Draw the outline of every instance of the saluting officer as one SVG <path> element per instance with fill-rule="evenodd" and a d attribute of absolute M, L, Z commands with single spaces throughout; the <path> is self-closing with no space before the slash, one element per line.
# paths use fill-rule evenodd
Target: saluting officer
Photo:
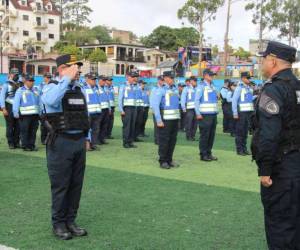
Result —
<path fill-rule="evenodd" d="M 235 138 L 237 154 L 241 156 L 251 155 L 250 154 L 247 149 L 247 140 L 249 129 L 249 125 L 250 117 L 254 110 L 254 106 L 253 101 L 254 99 L 251 87 L 250 88 L 251 81 L 250 83 L 251 76 L 249 72 L 241 72 L 241 81 L 235 90 L 233 95 L 232 102 L 232 106 L 233 116 L 236 121 L 236 136 Z"/>
<path fill-rule="evenodd" d="M 123 125 L 123 147 L 127 149 L 130 148 L 135 148 L 137 147 L 133 144 L 135 137 L 136 112 L 136 90 L 135 86 L 134 86 L 139 76 L 139 74 L 135 72 L 129 72 L 127 75 L 127 80 L 126 84 L 120 87 L 119 92 L 118 100 L 119 106 L 119 110 L 121 114 Z"/>
<path fill-rule="evenodd" d="M 97 149 L 98 140 L 99 136 L 100 129 L 101 111 L 102 113 L 101 106 L 98 91 L 98 87 L 96 83 L 97 77 L 95 74 L 91 73 L 85 75 L 85 83 L 82 88 L 85 95 L 89 115 L 90 131 L 90 144 L 88 148 L 89 151 L 93 151 Z"/>
<path fill-rule="evenodd" d="M 266 51 L 262 53 L 263 58 L 262 67 L 263 75 L 269 80 L 265 83 L 261 93 L 256 103 L 254 125 L 254 133 L 252 145 L 252 152 L 258 166 L 258 173 L 261 179 L 261 197 L 264 208 L 265 226 L 267 242 L 270 250 L 288 250 L 292 250 L 300 249 L 300 218 L 299 214 L 300 208 L 300 120 L 300 82 L 292 72 L 292 64 L 296 59 L 296 48 L 291 47 L 281 43 L 272 41 L 268 43 Z"/>
<path fill-rule="evenodd" d="M 107 133 L 107 139 L 114 139 L 113 135 L 112 137 L 112 132 L 114 124 L 115 106 L 115 92 L 113 84 L 113 79 L 112 77 L 108 77 L 106 83 L 107 81 L 107 86 L 109 93 L 109 97 L 111 112 L 109 118 Z"/>
<path fill-rule="evenodd" d="M 15 95 L 13 105 L 13 109 L 14 117 L 19 120 L 20 131 L 21 139 L 21 144 L 24 151 L 38 151 L 35 145 L 36 139 L 36 135 L 38 128 L 39 124 L 40 104 L 39 95 L 39 91 L 37 87 L 34 87 L 34 77 L 31 75 L 26 75 L 25 78 L 24 86 L 18 89 Z"/>
<path fill-rule="evenodd" d="M 189 79 L 190 83 L 190 84 L 186 86 L 183 90 L 181 97 L 181 107 L 183 111 L 185 114 L 185 125 L 186 139 L 190 141 L 195 141 L 195 137 L 197 129 L 197 123 L 195 109 L 195 94 L 197 86 L 197 78 L 193 76 Z"/>
<path fill-rule="evenodd" d="M 57 58 L 57 69 L 59 74 L 57 81 L 53 81 L 44 87 L 41 99 L 45 109 L 46 123 L 49 132 L 47 140 L 47 159 L 48 171 L 51 184 L 52 202 L 52 216 L 53 234 L 64 241 L 72 238 L 72 236 L 83 236 L 87 235 L 86 230 L 78 227 L 75 221 L 79 206 L 86 163 L 86 153 L 85 142 L 89 129 L 88 112 L 85 97 L 80 88 L 74 80 L 77 78 L 79 68 L 83 64 L 78 62 L 76 56 L 72 55 L 64 55 Z"/>
<path fill-rule="evenodd" d="M 10 70 L 10 73 L 8 77 L 8 81 L 2 86 L 0 104 L 1 102 L 1 108 L 5 119 L 6 125 L 6 135 L 9 148 L 12 149 L 19 148 L 20 146 L 20 131 L 19 127 L 18 120 L 14 118 L 14 116 L 12 108 L 14 97 L 16 92 L 19 87 L 18 81 L 19 79 L 19 73 L 18 69 L 14 68 Z"/>
<path fill-rule="evenodd" d="M 216 74 L 209 69 L 205 69 L 203 73 L 204 80 L 198 87 L 196 91 L 195 98 L 195 110 L 199 124 L 200 136 L 199 145 L 201 160 L 208 162 L 217 160 L 217 158 L 212 155 L 212 150 L 214 142 L 216 130 L 217 123 L 218 105 L 218 99 L 217 92 L 213 85 L 213 78 Z"/>
<path fill-rule="evenodd" d="M 174 84 L 174 80 L 175 76 L 172 71 L 167 71 L 163 73 L 164 78 L 165 86 L 162 88 L 156 90 L 153 99 L 152 107 L 155 115 L 155 119 L 157 123 L 159 139 L 158 141 L 159 145 L 158 154 L 159 152 L 159 159 L 160 167 L 164 169 L 169 169 L 173 167 L 178 167 L 179 165 L 173 161 L 173 155 L 176 144 L 180 116 L 180 112 L 179 108 L 180 104 L 178 93 Z"/>

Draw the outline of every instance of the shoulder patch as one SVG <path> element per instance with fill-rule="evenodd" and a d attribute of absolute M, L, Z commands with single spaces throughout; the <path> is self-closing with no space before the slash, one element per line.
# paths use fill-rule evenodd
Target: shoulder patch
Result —
<path fill-rule="evenodd" d="M 280 110 L 279 104 L 273 99 L 269 96 L 263 93 L 260 99 L 259 104 L 259 108 L 260 108 L 268 113 L 268 114 L 275 115 L 279 114 Z"/>

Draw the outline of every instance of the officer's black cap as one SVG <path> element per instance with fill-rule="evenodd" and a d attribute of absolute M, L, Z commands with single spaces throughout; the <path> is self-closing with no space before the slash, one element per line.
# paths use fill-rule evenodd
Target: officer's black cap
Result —
<path fill-rule="evenodd" d="M 73 55 L 68 54 L 64 55 L 57 57 L 56 61 L 57 65 L 57 67 L 61 66 L 62 65 L 78 65 L 79 67 L 83 66 L 83 63 L 79 61 L 78 60 L 76 55 Z"/>
<path fill-rule="evenodd" d="M 173 71 L 166 71 L 163 73 L 163 77 L 169 77 L 174 79 L 175 77 L 175 75 Z"/>
<path fill-rule="evenodd" d="M 17 68 L 13 68 L 10 70 L 10 74 L 19 74 L 19 70 Z"/>
<path fill-rule="evenodd" d="M 207 68 L 207 70 L 206 68 L 203 72 L 203 75 L 207 75 L 208 74 L 210 76 L 215 76 L 216 74 L 216 73 L 212 71 L 213 70 Z"/>
<path fill-rule="evenodd" d="M 139 77 L 139 73 L 135 71 L 130 71 L 132 72 L 128 72 L 127 75 L 131 77 Z"/>
<path fill-rule="evenodd" d="M 234 82 L 230 79 L 226 79 L 225 78 L 224 83 L 233 84 Z"/>
<path fill-rule="evenodd" d="M 44 72 L 44 77 L 47 78 L 52 78 L 52 74 L 48 72 L 46 72 L 45 74 Z"/>
<path fill-rule="evenodd" d="M 248 79 L 251 79 L 253 77 L 249 74 L 251 73 L 247 71 L 248 72 L 241 72 L 241 78 L 245 78 L 244 77 Z"/>
<path fill-rule="evenodd" d="M 96 80 L 97 79 L 97 75 L 93 73 L 88 73 L 84 76 L 87 78 L 92 80 Z"/>
<path fill-rule="evenodd" d="M 28 81 L 35 81 L 34 76 L 30 74 L 26 74 L 28 75 L 25 75 L 25 80 Z"/>
<path fill-rule="evenodd" d="M 157 80 L 164 80 L 163 76 L 161 75 L 157 77 Z"/>
<path fill-rule="evenodd" d="M 100 75 L 99 78 L 99 79 L 104 81 L 108 80 L 108 77 L 104 75 Z"/>
<path fill-rule="evenodd" d="M 108 81 L 113 81 L 113 77 L 109 76 L 107 78 Z"/>
<path fill-rule="evenodd" d="M 267 46 L 266 50 L 263 52 L 261 52 L 257 55 L 264 57 L 268 56 L 268 55 L 284 60 L 288 62 L 293 63 L 296 61 L 296 57 L 297 49 L 295 48 L 279 42 L 274 41 L 270 41 Z"/>
<path fill-rule="evenodd" d="M 145 81 L 141 80 L 139 80 L 138 83 L 141 84 L 147 84 Z"/>
<path fill-rule="evenodd" d="M 192 77 L 191 76 L 189 80 L 192 81 L 196 81 L 196 83 L 198 79 L 196 78 L 198 77 L 193 76 Z"/>
<path fill-rule="evenodd" d="M 188 82 L 192 79 L 190 78 L 188 78 L 184 81 L 187 82 Z"/>

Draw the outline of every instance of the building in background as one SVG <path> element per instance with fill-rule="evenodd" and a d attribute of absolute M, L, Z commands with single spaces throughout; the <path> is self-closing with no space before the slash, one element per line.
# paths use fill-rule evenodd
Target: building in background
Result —
<path fill-rule="evenodd" d="M 132 33 L 134 32 L 129 31 L 121 30 L 113 28 L 112 27 L 109 31 L 109 33 L 111 37 L 114 41 L 117 41 L 124 44 L 132 44 L 141 45 L 138 41 L 137 37 Z"/>
<path fill-rule="evenodd" d="M 259 49 L 259 40 L 251 39 L 249 41 L 249 52 L 254 56 L 258 54 L 259 52 L 264 51 L 265 51 L 266 48 L 269 41 L 268 40 L 264 40 L 262 41 L 263 47 L 264 48 Z"/>

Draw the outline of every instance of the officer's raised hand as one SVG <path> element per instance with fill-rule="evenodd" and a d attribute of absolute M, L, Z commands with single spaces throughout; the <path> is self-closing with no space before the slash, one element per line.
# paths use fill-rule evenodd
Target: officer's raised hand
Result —
<path fill-rule="evenodd" d="M 157 122 L 157 127 L 160 128 L 164 128 L 165 126 L 163 122 Z"/>
<path fill-rule="evenodd" d="M 61 74 L 63 75 L 61 76 L 66 76 L 70 78 L 71 80 L 75 80 L 78 74 L 79 70 L 79 69 L 78 65 L 73 65 L 69 67 L 67 67 L 64 69 L 63 70 Z"/>

